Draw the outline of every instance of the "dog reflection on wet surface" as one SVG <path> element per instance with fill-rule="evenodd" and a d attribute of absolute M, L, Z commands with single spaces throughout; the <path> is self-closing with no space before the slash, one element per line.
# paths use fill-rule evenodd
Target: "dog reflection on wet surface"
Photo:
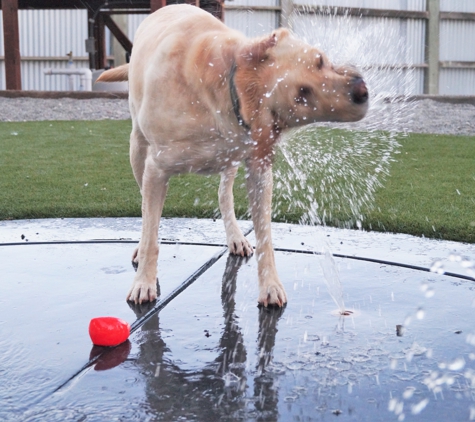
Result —
<path fill-rule="evenodd" d="M 243 334 L 236 312 L 236 304 L 235 300 L 238 270 L 250 259 L 229 254 L 222 281 L 221 296 L 224 323 L 221 336 L 216 345 L 217 357 L 198 371 L 183 370 L 173 359 L 173 350 L 169 349 L 161 333 L 159 315 L 155 314 L 142 326 L 137 355 L 128 361 L 129 368 L 146 376 L 146 390 L 144 398 L 147 402 L 149 411 L 162 415 L 167 420 L 175 420 L 179 417 L 189 416 L 199 420 L 219 420 L 224 417 L 243 417 L 248 412 L 256 412 L 267 420 L 278 420 L 278 387 L 274 382 L 275 377 L 266 370 L 272 362 L 278 323 L 286 308 L 259 306 L 259 325 L 256 352 L 256 365 L 253 371 L 246 363 L 249 358 L 243 339 Z M 132 344 L 128 341 L 117 348 L 105 351 L 96 363 L 95 370 L 109 369 L 126 360 Z M 128 303 L 138 319 L 154 308 L 155 303 L 146 302 L 141 304 Z M 246 391 L 250 383 L 254 383 L 253 398 Z M 249 402 L 253 402 L 253 410 L 249 406 Z"/>
<path fill-rule="evenodd" d="M 130 162 L 142 195 L 142 232 L 139 245 L 131 258 L 139 266 L 127 299 L 136 303 L 155 300 L 158 253 L 158 229 L 170 178 L 182 173 L 221 174 L 221 180 L 218 192 L 219 205 L 225 228 L 227 244 L 231 253 L 250 257 L 254 250 L 238 226 L 234 210 L 233 185 L 239 166 L 244 163 L 246 171 L 246 185 L 256 237 L 255 253 L 257 262 L 258 302 L 264 305 L 283 306 L 287 301 L 286 293 L 277 273 L 271 235 L 272 191 L 272 164 L 276 146 L 284 130 L 308 124 L 329 121 L 351 122 L 363 119 L 368 108 L 368 91 L 361 74 L 353 66 L 334 66 L 324 52 L 296 38 L 286 28 L 280 28 L 261 38 L 249 39 L 239 32 L 231 29 L 207 12 L 191 5 L 169 5 L 146 17 L 137 31 L 130 63 L 104 72 L 97 80 L 102 82 L 129 81 L 129 101 L 132 123 L 130 142 Z"/>

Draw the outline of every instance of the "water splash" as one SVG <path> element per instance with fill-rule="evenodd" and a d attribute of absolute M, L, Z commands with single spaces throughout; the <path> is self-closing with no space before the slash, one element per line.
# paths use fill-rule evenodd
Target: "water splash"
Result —
<path fill-rule="evenodd" d="M 406 101 L 408 95 L 419 92 L 421 74 L 412 64 L 419 62 L 417 52 L 412 52 L 406 39 L 400 28 L 384 20 L 368 24 L 366 20 L 348 16 L 336 16 L 332 8 L 322 8 L 319 14 L 301 14 L 297 12 L 290 18 L 290 27 L 298 37 L 326 52 L 334 64 L 351 63 L 361 69 L 370 92 L 370 108 L 367 118 L 355 123 L 324 123 L 307 126 L 288 134 L 281 144 L 279 154 L 284 164 L 275 173 L 275 207 L 274 216 L 284 218 L 292 213 L 303 224 L 331 224 L 343 227 L 361 227 L 365 213 L 373 207 L 375 190 L 382 186 L 399 146 L 398 140 L 407 131 L 404 124 L 413 113 L 414 104 Z M 399 102 L 396 110 L 390 104 L 396 97 Z M 330 130 L 329 128 L 350 129 L 352 132 Z M 277 211 L 277 206 L 282 206 L 282 211 Z"/>
<path fill-rule="evenodd" d="M 331 223 L 342 226 L 361 226 L 365 211 L 372 207 L 375 190 L 382 186 L 382 181 L 389 173 L 389 165 L 394 160 L 393 155 L 398 145 L 395 137 L 383 132 L 376 133 L 336 131 L 311 127 L 305 127 L 294 132 L 280 144 L 281 165 L 274 171 L 275 183 L 275 207 L 274 216 L 279 216 L 277 209 L 280 208 L 285 215 L 297 214 L 301 224 L 324 224 Z"/>
<path fill-rule="evenodd" d="M 320 259 L 320 264 L 322 268 L 326 285 L 329 293 L 332 298 L 337 306 L 342 315 L 345 311 L 345 307 L 343 299 L 343 292 L 342 288 L 338 269 L 336 263 L 330 250 L 328 245 L 324 245 L 323 253 Z"/>

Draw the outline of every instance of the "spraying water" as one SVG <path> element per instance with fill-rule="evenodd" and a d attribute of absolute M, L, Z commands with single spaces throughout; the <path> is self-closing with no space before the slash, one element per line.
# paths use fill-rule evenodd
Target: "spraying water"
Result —
<path fill-rule="evenodd" d="M 280 146 L 280 156 L 284 164 L 275 173 L 275 205 L 284 205 L 282 213 L 298 215 L 302 224 L 331 224 L 346 227 L 360 227 L 365 212 L 373 207 L 375 190 L 382 186 L 399 146 L 398 140 L 405 131 L 403 123 L 408 115 L 412 114 L 413 107 L 411 103 L 403 101 L 397 111 L 388 112 L 388 101 L 397 97 L 398 101 L 418 91 L 419 74 L 409 65 L 418 61 L 417 55 L 408 48 L 404 32 L 399 25 L 394 25 L 385 19 L 377 23 L 348 16 L 335 16 L 330 9 L 324 9 L 322 15 L 294 13 L 290 20 L 291 26 L 296 35 L 326 52 L 335 65 L 350 63 L 362 70 L 370 93 L 370 109 L 366 118 L 356 123 L 332 124 L 326 123 L 307 126 L 288 134 Z M 279 217 L 277 210 L 273 216 Z"/>
<path fill-rule="evenodd" d="M 328 245 L 325 245 L 324 247 L 322 256 L 320 260 L 320 264 L 322 268 L 324 276 L 324 279 L 330 295 L 337 306 L 339 311 L 342 315 L 346 312 L 345 307 L 343 299 L 343 292 L 342 288 L 338 269 L 335 261 L 330 250 Z"/>
<path fill-rule="evenodd" d="M 284 214 L 298 216 L 301 224 L 330 224 L 342 227 L 362 227 L 365 213 L 373 208 L 375 191 L 382 186 L 399 146 L 397 139 L 405 129 L 401 122 L 412 113 L 412 105 L 403 101 L 397 113 L 387 113 L 388 98 L 403 97 L 418 91 L 418 81 L 415 70 L 409 65 L 420 61 L 407 46 L 404 29 L 385 20 L 368 24 L 367 20 L 332 14 L 332 9 L 325 9 L 321 15 L 294 13 L 290 20 L 290 27 L 296 35 L 326 52 L 335 65 L 352 63 L 362 70 L 370 93 L 371 104 L 367 119 L 357 123 L 310 125 L 288 134 L 281 144 L 278 156 L 282 163 L 275 172 L 275 210 L 281 209 Z M 338 270 L 329 245 L 325 243 L 320 261 L 328 291 L 341 313 L 345 312 L 343 293 Z M 274 211 L 274 217 L 279 217 L 278 211 Z M 397 66 L 403 62 L 406 66 Z"/>

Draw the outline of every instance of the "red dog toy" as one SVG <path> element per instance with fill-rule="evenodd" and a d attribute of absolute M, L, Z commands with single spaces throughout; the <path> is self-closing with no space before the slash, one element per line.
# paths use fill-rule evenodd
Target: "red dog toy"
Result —
<path fill-rule="evenodd" d="M 121 319 L 113 317 L 100 317 L 91 319 L 89 326 L 89 334 L 94 345 L 101 346 L 115 346 L 126 341 L 130 334 L 130 325 L 125 321 Z"/>

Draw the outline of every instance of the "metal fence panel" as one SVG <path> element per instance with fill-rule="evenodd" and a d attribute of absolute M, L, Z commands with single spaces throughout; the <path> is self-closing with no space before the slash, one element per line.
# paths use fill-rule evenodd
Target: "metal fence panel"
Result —
<path fill-rule="evenodd" d="M 148 15 L 146 14 L 131 14 L 133 15 L 128 15 L 128 34 L 127 34 L 129 38 L 132 42 L 133 43 L 136 31 L 141 23 Z"/>
<path fill-rule="evenodd" d="M 475 13 L 475 0 L 440 0 L 440 11 L 457 12 L 468 12 Z"/>
<path fill-rule="evenodd" d="M 263 35 L 272 31 L 278 26 L 279 14 L 273 11 L 259 11 L 225 10 L 225 24 L 231 28 L 235 29 L 243 33 L 249 37 L 254 37 Z"/>
<path fill-rule="evenodd" d="M 475 21 L 471 20 L 442 20 L 440 24 L 440 60 L 443 62 L 468 62 L 475 63 Z M 440 71 L 439 84 L 439 93 L 449 95 L 475 95 L 475 68 L 443 68 Z M 441 11 L 450 12 L 475 12 L 475 1 L 445 0 L 441 0 L 440 7 Z"/>
<path fill-rule="evenodd" d="M 440 61 L 470 61 L 475 62 L 475 22 L 471 21 L 466 21 L 451 20 L 447 21 L 442 21 L 440 25 Z M 462 42 L 463 39 L 469 42 Z"/>
<path fill-rule="evenodd" d="M 475 95 L 475 71 L 472 69 L 441 69 L 440 76 L 439 90 L 441 95 Z"/>

